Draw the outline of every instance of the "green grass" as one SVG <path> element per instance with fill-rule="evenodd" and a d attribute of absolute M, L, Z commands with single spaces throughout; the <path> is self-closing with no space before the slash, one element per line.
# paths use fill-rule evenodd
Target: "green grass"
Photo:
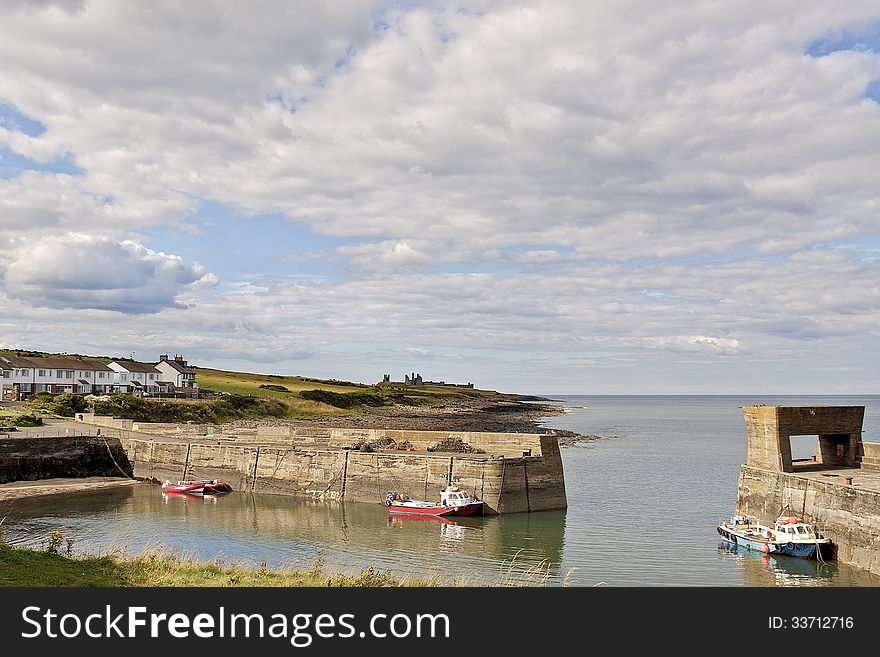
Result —
<path fill-rule="evenodd" d="M 285 376 L 226 371 L 206 368 L 196 368 L 196 376 L 200 387 L 216 391 L 223 391 L 233 394 L 256 395 L 286 399 L 303 390 L 321 389 L 339 393 L 350 392 L 372 387 L 364 384 L 340 381 L 323 380 L 297 376 Z M 267 385 L 283 386 L 287 391 L 260 388 Z"/>
<path fill-rule="evenodd" d="M 186 559 L 158 550 L 131 558 L 112 553 L 99 556 L 70 557 L 59 553 L 64 538 L 55 532 L 49 549 L 41 550 L 12 547 L 0 544 L 0 587 L 193 587 L 197 586 L 216 587 L 370 587 L 435 586 L 438 582 L 395 578 L 386 571 L 377 571 L 371 567 L 357 575 L 344 575 L 324 572 L 319 563 L 307 570 L 270 570 L 264 567 L 250 568 L 235 564 L 209 563 Z"/>
<path fill-rule="evenodd" d="M 14 412 L 4 409 L 0 409 L 0 426 L 31 427 L 38 426 L 36 418 L 33 414 Z"/>
<path fill-rule="evenodd" d="M 248 411 L 241 408 L 230 409 L 223 406 L 210 406 L 230 398 L 205 402 L 144 400 L 137 408 L 122 401 L 115 401 L 95 412 L 139 421 L 216 423 L 239 419 L 255 419 L 273 417 L 292 419 L 316 419 L 321 417 L 355 415 L 375 409 L 397 405 L 418 406 L 440 405 L 454 399 L 497 395 L 494 391 L 427 386 L 416 388 L 397 383 L 382 383 L 375 385 L 315 378 L 226 371 L 209 368 L 195 367 L 199 388 L 205 391 L 228 393 L 233 396 L 261 398 L 267 404 L 253 404 Z M 32 408 L 44 414 L 59 417 L 70 417 L 83 410 L 74 406 L 81 398 L 70 400 L 62 395 L 54 400 L 46 399 L 33 402 Z M 77 355 L 60 355 L 33 351 L 0 349 L 0 354 L 47 356 L 75 359 Z M 83 357 L 104 362 L 130 359 L 83 355 Z M 283 407 L 268 402 L 283 402 Z"/>

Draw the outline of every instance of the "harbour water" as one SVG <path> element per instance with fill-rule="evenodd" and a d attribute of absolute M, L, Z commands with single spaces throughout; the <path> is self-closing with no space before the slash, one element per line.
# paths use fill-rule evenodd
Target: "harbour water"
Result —
<path fill-rule="evenodd" d="M 763 555 L 724 548 L 714 528 L 718 520 L 733 513 L 739 469 L 746 451 L 745 428 L 739 406 L 752 404 L 783 405 L 853 404 L 866 406 L 865 440 L 880 440 L 880 396 L 813 397 L 725 396 L 557 396 L 567 413 L 545 419 L 546 426 L 603 436 L 598 440 L 562 450 L 569 508 L 563 511 L 458 519 L 391 517 L 381 504 L 319 502 L 289 497 L 239 493 L 207 499 L 164 496 L 158 487 L 145 484 L 123 489 L 0 503 L 4 540 L 14 545 L 44 545 L 53 530 L 73 539 L 74 553 L 97 553 L 114 547 L 133 555 L 153 547 L 201 559 L 285 567 L 311 567 L 318 558 L 326 569 L 355 573 L 369 566 L 402 576 L 433 577 L 473 584 L 497 582 L 629 586 L 880 586 L 880 577 L 842 565 Z M 814 452 L 810 440 L 793 445 L 796 458 Z"/>

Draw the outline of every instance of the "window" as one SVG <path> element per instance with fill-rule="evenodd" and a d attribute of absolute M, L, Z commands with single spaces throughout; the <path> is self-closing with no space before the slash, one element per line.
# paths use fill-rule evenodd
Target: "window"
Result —
<path fill-rule="evenodd" d="M 154 380 L 154 374 L 150 373 L 152 374 L 149 374 L 149 378 L 150 380 Z"/>
<path fill-rule="evenodd" d="M 98 378 L 102 378 L 101 379 L 105 378 L 105 372 L 101 371 L 102 372 L 98 372 Z"/>
<path fill-rule="evenodd" d="M 73 372 L 71 371 L 63 371 L 64 377 L 65 378 L 69 378 L 67 379 L 73 378 Z M 59 375 L 60 373 L 62 371 L 59 371 Z"/>
<path fill-rule="evenodd" d="M 84 378 L 91 378 L 91 372 L 84 372 Z"/>
<path fill-rule="evenodd" d="M 121 375 L 121 381 L 127 381 L 127 374 L 123 373 Z"/>
<path fill-rule="evenodd" d="M 42 369 L 38 370 L 38 376 L 43 377 L 47 376 L 46 375 L 46 370 Z"/>
<path fill-rule="evenodd" d="M 10 370 L 2 370 L 2 377 L 5 378 L 10 378 L 12 374 L 12 371 Z"/>
<path fill-rule="evenodd" d="M 19 372 L 22 376 L 26 376 L 29 375 L 29 369 L 23 369 Z"/>

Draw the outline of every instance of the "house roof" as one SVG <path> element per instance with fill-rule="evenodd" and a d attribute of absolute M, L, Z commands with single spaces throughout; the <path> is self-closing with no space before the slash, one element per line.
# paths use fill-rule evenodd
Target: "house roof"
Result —
<path fill-rule="evenodd" d="M 5 363 L 5 367 L 10 368 L 33 367 L 29 360 L 25 358 L 17 356 L 0 356 L 0 362 Z"/>
<path fill-rule="evenodd" d="M 133 361 L 113 361 L 113 363 L 124 368 L 129 372 L 136 373 L 160 373 L 153 364 Z"/>
<path fill-rule="evenodd" d="M 3 356 L 0 360 L 6 360 L 13 368 L 23 368 L 72 370 L 95 371 L 113 371 L 106 364 L 96 361 L 81 359 L 72 359 L 56 357 L 33 357 Z"/>
<path fill-rule="evenodd" d="M 166 363 L 174 369 L 180 373 L 195 374 L 195 370 L 191 368 L 182 365 L 178 362 L 171 360 L 167 360 L 165 361 L 159 361 Z"/>

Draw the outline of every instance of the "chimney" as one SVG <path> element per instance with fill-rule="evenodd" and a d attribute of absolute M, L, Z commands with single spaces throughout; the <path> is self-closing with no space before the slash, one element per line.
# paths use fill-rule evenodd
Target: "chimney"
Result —
<path fill-rule="evenodd" d="M 168 359 L 168 354 L 162 354 L 159 356 L 159 360 L 160 362 L 169 360 Z"/>
<path fill-rule="evenodd" d="M 182 363 L 184 362 L 183 356 L 179 354 L 176 354 L 174 357 L 175 362 Z"/>

